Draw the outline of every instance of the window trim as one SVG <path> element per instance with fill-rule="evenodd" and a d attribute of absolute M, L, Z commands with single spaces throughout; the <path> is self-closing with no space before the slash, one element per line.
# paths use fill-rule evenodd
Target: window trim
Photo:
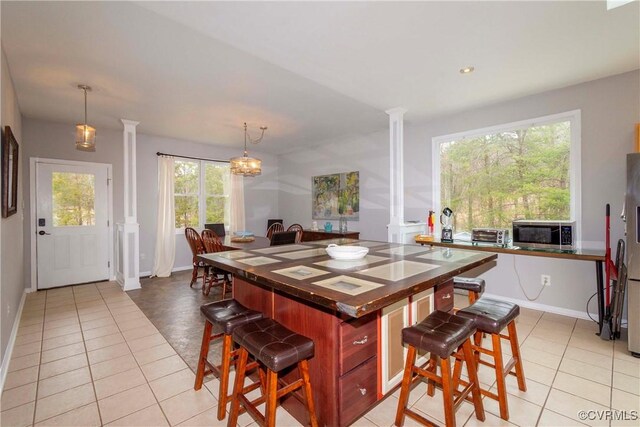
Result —
<path fill-rule="evenodd" d="M 219 195 L 206 193 L 205 184 L 205 168 L 207 164 L 220 165 L 229 165 L 226 163 L 207 160 L 200 160 L 191 159 L 187 160 L 180 160 L 178 161 L 187 162 L 198 163 L 199 178 L 198 182 L 199 184 L 198 193 L 190 193 L 186 194 L 180 193 L 176 193 L 174 188 L 174 201 L 176 195 L 183 196 L 198 196 L 198 217 L 199 221 L 198 228 L 203 229 L 206 222 L 206 201 L 208 197 L 218 197 L 225 198 L 228 202 L 230 199 L 230 194 L 223 194 Z M 183 234 L 186 227 L 175 227 L 175 234 Z M 228 228 L 226 224 L 224 228 Z"/>
<path fill-rule="evenodd" d="M 486 127 L 462 132 L 433 137 L 431 143 L 432 165 L 432 189 L 434 210 L 439 217 L 442 207 L 440 203 L 441 192 L 440 177 L 440 144 L 462 139 L 482 136 L 493 133 L 504 132 L 565 121 L 569 121 L 571 134 L 570 151 L 570 219 L 576 222 L 577 235 L 576 240 L 579 246 L 582 239 L 582 215 L 581 208 L 582 204 L 581 189 L 581 109 L 529 119 Z M 439 221 L 435 221 L 438 234 L 440 230 Z"/>

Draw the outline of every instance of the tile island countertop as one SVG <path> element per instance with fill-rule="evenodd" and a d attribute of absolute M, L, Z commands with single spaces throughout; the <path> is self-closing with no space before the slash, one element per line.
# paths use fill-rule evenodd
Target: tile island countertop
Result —
<path fill-rule="evenodd" d="M 232 273 L 238 277 L 271 288 L 292 297 L 298 298 L 326 309 L 352 317 L 362 317 L 409 296 L 433 287 L 457 275 L 486 263 L 496 260 L 498 254 L 471 250 L 431 247 L 341 238 L 336 239 L 256 249 L 246 249 L 207 254 L 198 256 L 204 262 Z M 329 243 L 369 247 L 369 252 L 362 260 L 348 261 L 337 261 L 328 256 L 325 249 Z"/>

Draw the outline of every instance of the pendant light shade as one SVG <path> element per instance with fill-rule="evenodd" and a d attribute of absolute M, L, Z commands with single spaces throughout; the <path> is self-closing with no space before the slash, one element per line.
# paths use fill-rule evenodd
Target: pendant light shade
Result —
<path fill-rule="evenodd" d="M 247 140 L 253 144 L 258 144 L 263 139 L 265 130 L 267 130 L 267 127 L 260 127 L 261 131 L 261 136 L 254 140 L 250 137 L 247 130 L 247 124 L 244 122 L 244 151 L 243 156 L 231 158 L 230 161 L 230 169 L 232 174 L 253 177 L 261 174 L 261 166 L 262 162 L 260 159 L 249 157 L 246 146 L 247 144 Z"/>
<path fill-rule="evenodd" d="M 260 159 L 249 157 L 245 151 L 244 155 L 240 157 L 235 157 L 230 159 L 230 165 L 231 173 L 238 175 L 249 176 L 256 176 L 261 174 L 261 165 L 262 161 Z"/>
<path fill-rule="evenodd" d="M 85 114 L 84 119 L 84 123 L 76 125 L 76 149 L 82 151 L 95 152 L 96 132 L 95 128 L 88 125 L 87 120 L 87 91 L 91 91 L 91 87 L 86 85 L 78 85 L 79 89 L 83 90 L 84 94 L 84 110 Z"/>

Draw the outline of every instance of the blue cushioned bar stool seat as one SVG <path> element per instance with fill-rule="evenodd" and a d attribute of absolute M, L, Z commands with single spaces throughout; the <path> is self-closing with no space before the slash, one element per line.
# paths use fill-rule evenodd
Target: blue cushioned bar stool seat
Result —
<path fill-rule="evenodd" d="M 473 321 L 442 311 L 435 311 L 420 323 L 402 330 L 402 342 L 408 345 L 408 349 L 395 422 L 395 426 L 403 426 L 405 415 L 425 425 L 431 426 L 435 424 L 408 408 L 408 402 L 411 384 L 425 377 L 428 381 L 430 386 L 436 384 L 442 386 L 446 427 L 452 427 L 456 426 L 455 411 L 470 395 L 478 421 L 484 421 L 485 417 L 471 345 L 470 338 L 476 331 Z M 449 359 L 452 355 L 455 359 L 454 370 L 461 370 L 463 362 L 466 366 L 469 381 L 461 392 L 457 391 L 457 384 L 453 376 Z M 416 358 L 417 350 L 427 351 L 431 353 L 429 362 L 425 368 L 416 365 Z M 438 361 L 441 369 L 441 376 L 437 375 Z M 433 387 L 429 395 L 433 395 Z"/>
<path fill-rule="evenodd" d="M 237 328 L 233 332 L 233 340 L 240 346 L 230 415 L 228 421 L 228 426 L 236 426 L 237 420 L 240 410 L 240 406 L 248 412 L 260 426 L 275 426 L 276 411 L 278 400 L 290 393 L 302 388 L 311 427 L 318 427 L 308 369 L 308 361 L 314 354 L 315 349 L 314 342 L 308 338 L 292 331 L 272 319 L 265 318 L 247 324 Z M 263 389 L 263 395 L 257 399 L 250 401 L 246 396 L 246 389 L 243 389 L 246 370 L 246 364 L 250 353 L 266 372 L 266 385 Z M 278 388 L 278 373 L 296 364 L 300 375 L 298 380 Z M 264 416 L 260 413 L 256 407 L 266 402 Z"/>
<path fill-rule="evenodd" d="M 226 414 L 226 406 L 231 396 L 228 392 L 229 375 L 230 367 L 236 364 L 237 350 L 233 350 L 232 333 L 237 327 L 262 318 L 262 313 L 247 308 L 235 300 L 230 299 L 202 305 L 200 309 L 205 318 L 205 325 L 194 388 L 200 391 L 205 375 L 213 374 L 219 379 L 218 408 L 218 419 L 223 420 Z M 221 365 L 217 366 L 210 363 L 207 359 L 211 341 L 222 338 Z"/>
<path fill-rule="evenodd" d="M 476 363 L 488 366 L 495 369 L 497 394 L 485 389 L 481 390 L 482 394 L 498 401 L 500 409 L 500 417 L 505 420 L 509 420 L 509 413 L 505 377 L 510 374 L 516 376 L 519 390 L 526 391 L 526 386 L 516 329 L 516 319 L 519 315 L 520 307 L 514 303 L 483 297 L 473 304 L 458 311 L 457 315 L 473 321 L 477 329 L 474 339 L 473 347 Z M 501 339 L 509 340 L 512 355 L 511 359 L 505 364 L 503 359 Z M 482 343 L 483 339 L 483 333 L 491 334 L 492 348 L 485 348 Z M 491 356 L 493 363 L 482 359 L 482 355 Z M 508 335 L 502 333 L 506 326 Z"/>

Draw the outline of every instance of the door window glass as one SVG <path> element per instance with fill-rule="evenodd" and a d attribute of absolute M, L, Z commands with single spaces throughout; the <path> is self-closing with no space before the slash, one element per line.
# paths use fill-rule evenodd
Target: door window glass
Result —
<path fill-rule="evenodd" d="M 52 219 L 54 227 L 71 226 L 95 226 L 95 174 L 60 172 L 53 172 L 52 181 Z"/>

